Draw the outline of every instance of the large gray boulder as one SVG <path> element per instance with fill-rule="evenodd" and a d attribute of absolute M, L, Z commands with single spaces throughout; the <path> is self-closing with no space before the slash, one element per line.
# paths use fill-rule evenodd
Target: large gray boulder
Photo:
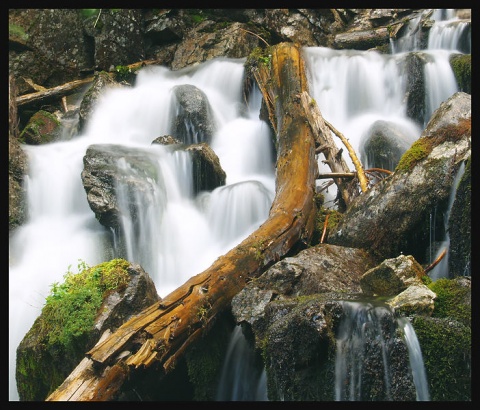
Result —
<path fill-rule="evenodd" d="M 383 180 L 353 201 L 339 223 L 329 235 L 329 244 L 367 249 L 380 260 L 398 256 L 401 252 L 414 256 L 420 263 L 424 263 L 426 249 L 429 245 L 427 229 L 430 213 L 434 208 L 446 210 L 449 197 L 453 187 L 454 177 L 462 162 L 466 161 L 471 156 L 471 95 L 459 91 L 440 105 L 432 117 L 422 135 L 403 156 L 393 175 Z"/>

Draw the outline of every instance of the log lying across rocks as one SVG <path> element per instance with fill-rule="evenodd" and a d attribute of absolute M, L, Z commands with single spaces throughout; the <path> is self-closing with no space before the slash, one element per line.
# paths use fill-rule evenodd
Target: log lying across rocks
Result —
<path fill-rule="evenodd" d="M 54 87 L 19 96 L 16 99 L 16 103 L 18 107 L 34 104 L 47 104 L 59 100 L 63 97 L 79 91 L 80 88 L 93 82 L 94 78 L 93 76 L 87 78 L 76 80 Z M 146 60 L 126 66 L 126 68 L 134 71 L 144 66 L 158 63 L 158 60 Z M 112 76 L 116 74 L 112 72 L 108 74 Z M 34 87 L 35 87 L 35 84 L 30 84 Z"/>
<path fill-rule="evenodd" d="M 102 401 L 115 400 L 121 392 L 122 386 L 127 380 L 131 384 L 139 374 L 147 369 L 167 373 L 197 338 L 208 332 L 216 317 L 230 306 L 231 299 L 252 279 L 258 276 L 274 263 L 282 258 L 297 244 L 309 242 L 312 236 L 316 211 L 314 202 L 315 180 L 317 165 L 315 158 L 315 142 L 299 98 L 300 94 L 308 88 L 302 57 L 299 49 L 291 43 L 282 43 L 272 47 L 271 78 L 268 85 L 269 91 L 275 95 L 275 111 L 277 136 L 276 193 L 267 221 L 236 247 L 217 259 L 209 268 L 192 278 L 161 300 L 128 321 L 90 350 L 82 361 L 59 387 L 48 397 L 46 401 Z"/>

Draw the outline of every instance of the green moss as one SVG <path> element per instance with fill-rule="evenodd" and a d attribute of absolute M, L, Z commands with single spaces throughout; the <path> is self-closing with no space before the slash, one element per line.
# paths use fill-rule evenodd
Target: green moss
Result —
<path fill-rule="evenodd" d="M 261 65 L 265 66 L 270 68 L 271 64 L 271 55 L 270 46 L 265 49 L 259 47 L 255 47 L 252 51 L 247 58 L 245 64 L 245 68 L 248 76 L 251 76 L 254 70 Z"/>
<path fill-rule="evenodd" d="M 448 318 L 456 320 L 467 326 L 471 326 L 471 305 L 466 302 L 470 296 L 471 289 L 467 287 L 461 286 L 454 280 L 450 279 L 439 279 L 434 282 L 431 282 L 428 286 L 436 295 L 434 311 L 431 317 L 442 318 Z"/>
<path fill-rule="evenodd" d="M 97 16 L 100 10 L 101 9 L 80 9 L 79 11 L 81 16 L 85 19 L 89 18 L 93 16 Z"/>
<path fill-rule="evenodd" d="M 211 401 L 215 400 L 216 392 L 231 332 L 231 323 L 223 317 L 217 320 L 214 326 L 205 337 L 200 339 L 186 354 L 186 359 L 188 371 L 188 376 L 194 388 L 194 400 L 199 401 L 203 401 L 207 400 Z"/>
<path fill-rule="evenodd" d="M 129 280 L 127 269 L 130 263 L 122 259 L 115 259 L 90 268 L 85 262 L 79 261 L 77 274 L 72 273 L 69 268 L 64 277 L 64 282 L 52 284 L 50 293 L 42 310 L 42 314 L 36 319 L 32 327 L 21 342 L 19 347 L 21 354 L 17 356 L 16 378 L 20 401 L 43 400 L 59 386 L 82 358 L 86 350 L 90 349 L 98 337 L 93 325 L 104 298 L 110 292 L 114 290 L 123 290 Z"/>
<path fill-rule="evenodd" d="M 438 319 L 421 316 L 416 316 L 412 323 L 421 347 L 428 382 L 431 401 L 471 401 L 471 328 L 449 319 Z"/>
<path fill-rule="evenodd" d="M 469 54 L 467 55 L 453 55 L 450 59 L 450 63 L 456 80 L 460 90 L 464 92 L 471 93 L 471 55 Z"/>
<path fill-rule="evenodd" d="M 394 172 L 401 171 L 410 171 L 419 162 L 428 156 L 435 147 L 446 142 L 456 142 L 463 138 L 467 135 L 471 135 L 471 118 L 465 119 L 461 118 L 456 124 L 449 124 L 437 130 L 430 136 L 426 137 L 422 137 L 413 143 L 409 150 L 406 151 L 401 158 Z"/>
<path fill-rule="evenodd" d="M 431 151 L 430 146 L 426 138 L 420 138 L 412 144 L 411 148 L 404 153 L 396 167 L 395 172 L 400 171 L 404 171 L 408 172 L 420 161 L 428 156 Z"/>
<path fill-rule="evenodd" d="M 21 26 L 15 24 L 9 23 L 9 36 L 12 37 L 16 37 L 24 41 L 27 41 L 29 37 L 28 35 Z"/>
<path fill-rule="evenodd" d="M 315 225 L 311 243 L 315 245 L 320 243 L 325 225 L 325 221 L 328 215 L 328 219 L 325 233 L 324 242 L 327 242 L 328 233 L 332 231 L 338 224 L 342 217 L 342 214 L 336 210 L 326 208 L 318 206 L 318 210 L 316 214 Z M 321 199 L 317 200 L 316 199 L 317 205 Z"/>
<path fill-rule="evenodd" d="M 51 293 L 46 299 L 46 303 L 42 311 L 41 319 L 37 325 L 41 326 L 42 333 L 47 333 L 49 344 L 60 344 L 67 350 L 75 350 L 78 343 L 82 343 L 92 328 L 99 309 L 107 293 L 113 290 L 123 290 L 127 285 L 129 278 L 127 269 L 130 263 L 122 259 L 115 259 L 90 268 L 83 262 L 79 262 L 79 273 L 74 274 L 69 270 L 64 276 L 63 284 L 55 283 L 51 284 Z"/>
<path fill-rule="evenodd" d="M 26 126 L 19 135 L 19 139 L 20 143 L 37 145 L 50 142 L 56 139 L 61 122 L 51 113 L 47 111 L 41 110 L 33 115 Z"/>

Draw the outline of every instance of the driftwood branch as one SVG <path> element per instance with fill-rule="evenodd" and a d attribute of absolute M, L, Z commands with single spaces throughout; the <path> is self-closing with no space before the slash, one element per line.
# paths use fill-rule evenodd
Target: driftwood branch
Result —
<path fill-rule="evenodd" d="M 333 133 L 339 137 L 347 149 L 357 172 L 357 176 L 359 181 L 362 192 L 366 192 L 368 185 L 368 180 L 366 176 L 362 166 L 353 148 L 347 139 L 347 138 L 334 127 L 328 121 L 324 120 L 326 125 L 328 126 Z"/>
<path fill-rule="evenodd" d="M 424 269 L 424 272 L 425 274 L 432 270 L 435 266 L 437 266 L 440 262 L 445 256 L 447 252 L 447 251 L 446 247 L 435 260 L 428 266 Z"/>
<path fill-rule="evenodd" d="M 42 91 L 38 91 L 34 93 L 23 95 L 16 98 L 17 106 L 22 106 L 35 103 L 48 103 L 55 100 L 63 98 L 62 97 L 77 91 L 81 87 L 92 82 L 94 77 L 89 78 L 80 80 L 76 80 L 53 88 Z"/>
<path fill-rule="evenodd" d="M 334 143 L 331 133 L 324 120 L 316 103 L 310 96 L 306 90 L 300 96 L 301 102 L 305 112 L 305 114 L 315 137 L 317 146 L 322 147 L 322 152 L 325 157 L 325 161 L 331 169 L 333 173 L 346 174 L 350 174 L 350 171 L 346 163 L 341 156 L 341 152 Z M 339 191 L 346 206 L 351 202 L 351 195 L 348 189 L 348 185 L 343 178 L 333 177 L 334 181 L 337 186 Z"/>
<path fill-rule="evenodd" d="M 357 173 L 353 172 L 342 173 L 336 172 L 337 173 L 331 172 L 333 173 L 319 174 L 317 175 L 317 179 L 321 179 L 340 178 L 352 179 L 355 178 L 357 175 Z"/>
<path fill-rule="evenodd" d="M 328 224 L 329 214 L 327 214 L 325 219 L 324 224 L 323 230 L 321 238 L 320 243 L 323 243 L 324 241 L 325 236 Z"/>
<path fill-rule="evenodd" d="M 272 78 L 264 88 L 277 97 L 275 117 L 283 119 L 277 124 L 276 194 L 267 221 L 236 247 L 217 259 L 208 269 L 190 279 L 163 299 L 129 320 L 89 351 L 84 359 L 63 383 L 48 397 L 46 401 L 98 401 L 115 400 L 121 391 L 123 383 L 128 380 L 130 385 L 146 369 L 166 373 L 172 369 L 176 362 L 198 338 L 207 332 L 218 315 L 230 306 L 231 299 L 253 278 L 257 277 L 271 265 L 285 256 L 295 244 L 309 242 L 312 236 L 315 222 L 315 204 L 313 199 L 317 166 L 314 153 L 315 143 L 308 126 L 304 119 L 302 106 L 292 97 L 307 89 L 303 63 L 299 49 L 290 43 L 282 43 L 275 46 L 272 52 Z"/>
<path fill-rule="evenodd" d="M 94 80 L 93 76 L 87 78 L 73 81 L 53 88 L 47 89 L 35 84 L 29 79 L 24 79 L 28 84 L 39 91 L 32 93 L 16 97 L 16 103 L 18 107 L 34 104 L 50 103 L 70 94 L 77 92 L 82 86 L 90 84 Z M 125 66 L 131 70 L 135 70 L 144 66 L 158 63 L 158 60 L 147 60 Z M 108 74 L 111 76 L 116 75 L 113 72 Z"/>

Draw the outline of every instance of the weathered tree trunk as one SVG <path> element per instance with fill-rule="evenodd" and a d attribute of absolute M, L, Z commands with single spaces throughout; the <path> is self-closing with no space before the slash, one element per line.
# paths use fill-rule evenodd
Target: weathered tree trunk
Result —
<path fill-rule="evenodd" d="M 229 307 L 232 299 L 251 279 L 260 275 L 264 270 L 283 257 L 299 242 L 309 243 L 313 232 L 315 215 L 314 195 L 317 166 L 315 159 L 315 143 L 298 96 L 307 88 L 303 62 L 298 48 L 288 42 L 274 46 L 272 53 L 272 77 L 268 86 L 274 95 L 277 136 L 277 157 L 276 194 L 267 221 L 240 244 L 218 259 L 206 270 L 190 279 L 159 302 L 151 306 L 125 323 L 112 334 L 107 336 L 88 352 L 83 360 L 58 389 L 48 397 L 46 401 L 98 401 L 113 400 L 120 394 L 123 382 L 134 380 L 136 372 L 154 369 L 166 374 L 197 338 L 209 330 L 217 315 Z"/>

